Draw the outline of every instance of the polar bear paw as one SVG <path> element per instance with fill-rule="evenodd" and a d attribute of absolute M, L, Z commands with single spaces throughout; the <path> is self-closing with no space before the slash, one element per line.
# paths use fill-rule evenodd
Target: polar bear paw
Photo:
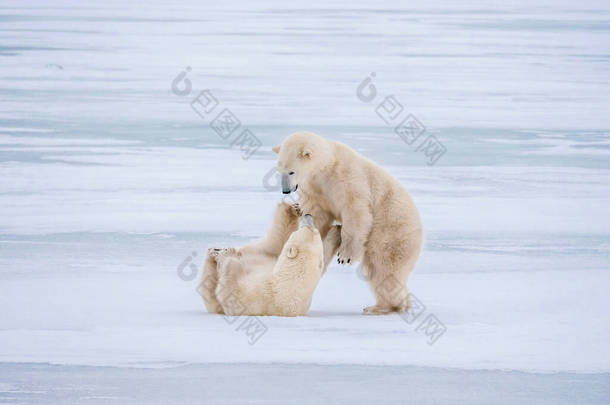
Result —
<path fill-rule="evenodd" d="M 355 253 L 354 249 L 348 244 L 342 241 L 337 253 L 338 258 L 337 261 L 340 264 L 352 264 L 358 260 L 359 255 Z"/>
<path fill-rule="evenodd" d="M 388 314 L 393 312 L 395 311 L 391 308 L 387 307 L 381 307 L 376 305 L 374 306 L 370 306 L 363 309 L 363 315 L 383 315 Z"/>
<path fill-rule="evenodd" d="M 207 252 L 209 257 L 216 257 L 218 254 L 222 249 L 223 248 L 208 248 Z"/>
<path fill-rule="evenodd" d="M 303 213 L 299 203 L 295 202 L 295 203 L 290 204 L 292 212 L 295 216 L 300 217 L 304 214 Z"/>
<path fill-rule="evenodd" d="M 208 251 L 208 255 L 212 257 L 216 257 L 228 255 L 232 255 L 237 254 L 237 250 L 234 248 L 209 248 Z"/>

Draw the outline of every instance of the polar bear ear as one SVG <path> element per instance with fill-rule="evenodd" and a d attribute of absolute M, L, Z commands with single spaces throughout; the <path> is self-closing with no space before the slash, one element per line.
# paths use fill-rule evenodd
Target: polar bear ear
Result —
<path fill-rule="evenodd" d="M 298 254 L 298 249 L 296 246 L 292 246 L 288 248 L 287 253 L 287 257 L 293 259 L 291 258 L 295 258 Z"/>
<path fill-rule="evenodd" d="M 280 148 L 280 146 L 276 146 L 272 148 L 272 151 L 278 154 L 279 154 Z"/>
<path fill-rule="evenodd" d="M 305 147 L 300 153 L 300 157 L 305 158 L 310 158 L 312 153 L 310 148 Z"/>

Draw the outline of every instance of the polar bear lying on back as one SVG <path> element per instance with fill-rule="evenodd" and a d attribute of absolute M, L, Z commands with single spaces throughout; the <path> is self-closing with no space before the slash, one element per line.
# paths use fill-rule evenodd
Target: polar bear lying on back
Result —
<path fill-rule="evenodd" d="M 304 315 L 308 311 L 315 288 L 340 244 L 340 227 L 336 226 L 328 232 L 323 243 L 318 230 L 314 227 L 312 215 L 306 215 L 300 218 L 300 209 L 295 205 L 280 203 L 276 209 L 273 221 L 265 238 L 256 243 L 239 248 L 219 249 L 209 249 L 203 271 L 200 288 L 208 312 L 232 315 L 261 315 L 294 316 Z"/>

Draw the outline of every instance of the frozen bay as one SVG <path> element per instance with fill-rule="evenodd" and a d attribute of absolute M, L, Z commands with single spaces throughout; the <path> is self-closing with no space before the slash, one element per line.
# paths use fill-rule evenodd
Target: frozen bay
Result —
<path fill-rule="evenodd" d="M 106 1 L 103 6 L 64 2 L 57 6 L 7 1 L 0 8 L 0 328 L 0 399 L 7 400 L 30 367 L 41 367 L 40 379 L 64 367 L 66 375 L 77 375 L 83 366 L 117 376 L 146 368 L 175 368 L 175 379 L 191 366 L 203 373 L 210 364 L 220 364 L 236 376 L 270 364 L 303 365 L 305 374 L 359 367 L 356 378 L 365 378 L 367 367 L 385 366 L 415 376 L 437 375 L 447 388 L 443 373 L 454 373 L 464 385 L 487 371 L 491 382 L 507 373 L 526 373 L 551 391 L 579 375 L 594 376 L 574 390 L 592 393 L 589 403 L 608 402 L 609 349 L 610 179 L 609 94 L 610 9 L 602 2 L 500 5 L 471 2 L 450 8 L 434 2 L 410 8 L 382 2 L 375 8 L 352 2 L 306 10 L 278 2 L 229 4 L 210 10 L 195 1 L 174 9 L 161 2 L 150 2 L 144 7 Z M 398 316 L 364 317 L 359 314 L 374 299 L 355 268 L 331 267 L 316 291 L 310 313 L 301 319 L 262 318 L 267 331 L 253 344 L 237 324 L 206 313 L 192 280 L 180 278 L 176 269 L 183 263 L 200 268 L 206 247 L 238 245 L 262 234 L 280 194 L 269 174 L 275 163 L 270 148 L 290 133 L 303 128 L 342 141 L 387 168 L 409 189 L 421 211 L 426 232 L 425 251 L 411 280 L 413 291 L 427 310 L 411 324 Z M 239 148 L 222 139 L 189 107 L 192 98 L 206 87 L 263 142 L 259 150 L 246 161 Z M 377 103 L 393 94 L 447 149 L 433 167 L 415 145 L 407 145 L 375 113 Z M 447 329 L 431 346 L 417 325 L 432 313 Z M 373 104 L 357 99 L 356 86 L 373 71 L 379 97 Z M 173 95 L 170 83 L 189 65 L 190 96 Z M 16 400 L 27 403 L 29 394 L 21 392 Z"/>

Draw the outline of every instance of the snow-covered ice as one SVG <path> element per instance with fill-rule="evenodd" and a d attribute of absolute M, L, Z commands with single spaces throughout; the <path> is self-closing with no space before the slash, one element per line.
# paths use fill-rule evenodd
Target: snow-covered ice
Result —
<path fill-rule="evenodd" d="M 388 374 L 437 377 L 448 394 L 458 384 L 511 379 L 516 386 L 526 379 L 557 393 L 546 400 L 574 400 L 559 387 L 576 380 L 572 393 L 590 393 L 581 403 L 607 402 L 610 379 L 610 272 L 610 131 L 609 96 L 610 7 L 605 2 L 523 2 L 509 5 L 468 2 L 448 6 L 436 1 L 407 6 L 393 3 L 315 2 L 313 10 L 279 1 L 227 3 L 210 7 L 193 0 L 178 8 L 157 0 L 140 7 L 112 1 L 97 6 L 65 1 L 59 5 L 8 0 L 0 6 L 0 373 L 0 400 L 37 401 L 24 392 L 37 388 L 22 381 L 30 373 L 78 375 L 86 370 L 102 370 L 114 379 L 130 368 L 173 369 L 172 379 L 189 370 L 196 376 L 208 372 L 210 364 L 222 365 L 222 376 L 262 372 L 270 364 L 301 365 L 305 377 L 319 373 L 360 380 L 383 365 Z M 412 290 L 426 310 L 414 321 L 397 316 L 365 317 L 360 312 L 374 300 L 356 269 L 332 265 L 316 291 L 309 315 L 301 318 L 260 317 L 266 331 L 253 342 L 241 320 L 207 314 L 196 290 L 197 280 L 177 273 L 182 262 L 200 269 L 206 247 L 239 245 L 262 234 L 281 195 L 268 175 L 275 164 L 271 146 L 299 128 L 343 141 L 385 167 L 409 189 L 421 212 L 426 232 L 425 251 L 411 279 Z M 358 84 L 373 71 L 379 100 L 393 94 L 448 150 L 433 167 L 414 145 L 407 145 L 375 114 L 376 103 L 364 103 L 355 96 Z M 220 138 L 190 107 L 190 99 L 206 87 L 262 141 L 261 149 L 245 161 L 239 148 Z M 188 97 L 172 94 L 171 82 L 189 65 L 192 94 Z M 432 345 L 420 324 L 433 314 L 447 329 Z M 118 398 L 128 394 L 128 385 L 121 386 Z M 366 398 L 355 389 L 351 398 Z M 578 376 L 590 376 L 586 385 Z"/>

